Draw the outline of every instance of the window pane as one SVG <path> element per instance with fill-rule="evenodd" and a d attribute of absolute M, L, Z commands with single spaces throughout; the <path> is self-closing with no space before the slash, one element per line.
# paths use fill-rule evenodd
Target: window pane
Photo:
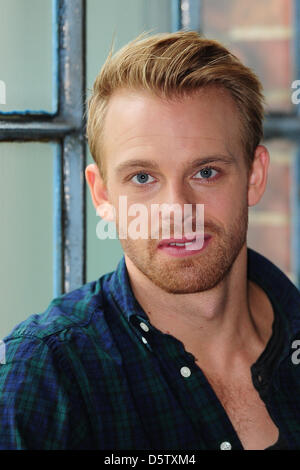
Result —
<path fill-rule="evenodd" d="M 0 243 L 0 295 L 1 299 L 0 338 L 4 336 L 18 323 L 33 313 L 44 311 L 52 296 L 52 248 L 53 168 L 53 155 L 54 145 L 43 143 L 0 143 L 0 210 L 1 220 Z"/>
<path fill-rule="evenodd" d="M 293 80 L 293 73 L 292 42 L 293 38 L 292 13 L 293 0 L 254 0 L 250 2 L 246 0 L 203 0 L 203 31 L 206 37 L 217 39 L 223 43 L 247 65 L 256 72 L 263 84 L 266 98 L 268 111 L 290 112 L 294 109 L 291 100 L 291 84 Z"/>
<path fill-rule="evenodd" d="M 294 145 L 286 140 L 275 139 L 264 143 L 270 152 L 270 163 L 267 187 L 266 191 L 258 205 L 250 208 L 249 217 L 248 245 L 268 258 L 272 261 L 287 274 L 294 283 L 296 283 L 296 274 L 292 262 L 292 246 L 291 242 L 293 234 L 293 215 L 292 186 L 294 182 L 294 162 L 296 149 Z"/>
<path fill-rule="evenodd" d="M 0 55 L 1 59 L 0 72 L 0 80 L 6 84 L 6 104 L 0 104 L 0 112 L 22 111 L 27 110 L 55 112 L 52 102 L 52 98 L 54 83 L 52 70 L 53 54 L 52 23 L 53 19 L 52 10 L 52 0 L 0 0 Z"/>

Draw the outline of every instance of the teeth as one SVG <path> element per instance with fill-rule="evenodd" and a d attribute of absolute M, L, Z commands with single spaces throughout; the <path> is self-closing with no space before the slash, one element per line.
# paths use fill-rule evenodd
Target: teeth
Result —
<path fill-rule="evenodd" d="M 173 246 L 179 246 L 183 247 L 189 245 L 190 245 L 194 242 L 187 242 L 185 243 L 171 243 L 168 245 Z"/>

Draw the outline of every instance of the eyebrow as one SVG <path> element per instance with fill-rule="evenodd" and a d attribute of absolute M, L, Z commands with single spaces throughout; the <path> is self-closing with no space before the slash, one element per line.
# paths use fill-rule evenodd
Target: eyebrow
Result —
<path fill-rule="evenodd" d="M 153 160 L 133 159 L 119 164 L 116 168 L 116 173 L 119 174 L 124 172 L 138 167 L 141 168 L 151 169 L 156 170 L 160 168 L 157 162 Z M 222 155 L 218 154 L 216 155 L 211 155 L 197 158 L 186 164 L 185 167 L 193 169 L 198 167 L 198 166 L 216 162 L 222 162 L 228 164 L 234 163 L 235 159 L 232 155 Z"/>

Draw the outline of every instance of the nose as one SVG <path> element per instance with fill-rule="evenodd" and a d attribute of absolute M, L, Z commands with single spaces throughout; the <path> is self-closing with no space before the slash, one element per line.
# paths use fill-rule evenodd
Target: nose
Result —
<path fill-rule="evenodd" d="M 191 188 L 188 188 L 186 184 L 176 181 L 168 183 L 166 189 L 163 202 L 170 205 L 177 204 L 183 209 L 185 204 L 191 204 L 195 203 Z"/>
<path fill-rule="evenodd" d="M 204 208 L 200 206 L 199 201 L 196 199 L 192 189 L 185 184 L 180 182 L 175 181 L 169 183 L 165 190 L 164 194 L 162 196 L 161 206 L 162 222 L 163 227 L 167 227 L 169 223 L 171 228 L 173 225 L 174 235 L 175 238 L 180 238 L 180 236 L 175 236 L 175 232 L 179 234 L 182 233 L 189 234 L 201 229 L 203 222 Z"/>

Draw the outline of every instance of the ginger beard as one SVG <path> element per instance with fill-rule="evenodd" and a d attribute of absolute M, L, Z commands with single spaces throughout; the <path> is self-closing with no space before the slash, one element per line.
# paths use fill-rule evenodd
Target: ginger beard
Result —
<path fill-rule="evenodd" d="M 206 248 L 201 252 L 183 257 L 172 257 L 158 249 L 159 239 L 140 239 L 134 240 L 128 237 L 120 240 L 124 252 L 136 267 L 149 279 L 156 285 L 165 291 L 171 293 L 195 293 L 211 289 L 221 282 L 230 270 L 246 240 L 248 225 L 248 209 L 247 200 L 245 199 L 235 214 L 231 223 L 226 229 L 210 221 L 204 221 L 204 231 L 212 236 Z M 118 216 L 115 223 L 119 234 Z M 172 236 L 172 226 L 169 234 Z"/>

